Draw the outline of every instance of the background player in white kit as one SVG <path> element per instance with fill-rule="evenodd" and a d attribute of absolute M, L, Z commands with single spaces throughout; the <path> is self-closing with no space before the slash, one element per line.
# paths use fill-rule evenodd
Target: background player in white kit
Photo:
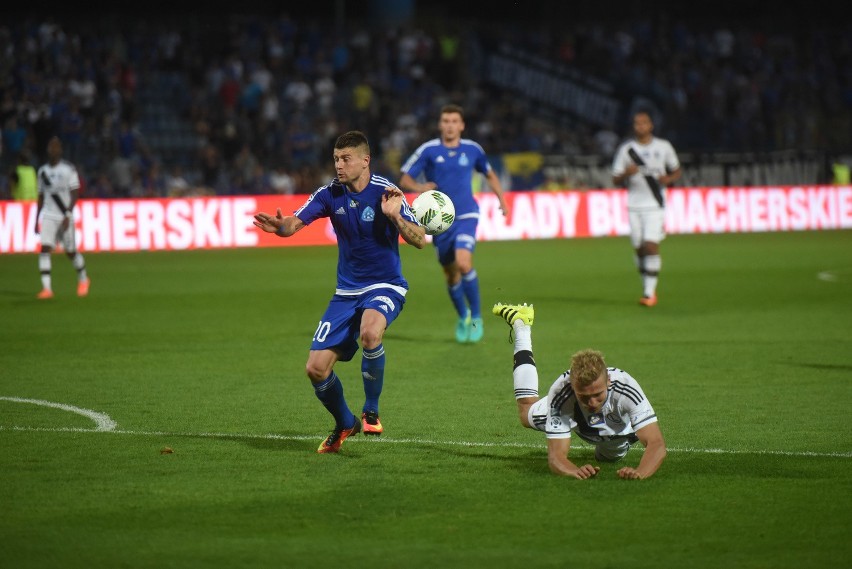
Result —
<path fill-rule="evenodd" d="M 661 264 L 659 245 L 665 236 L 665 188 L 678 180 L 682 172 L 677 154 L 669 141 L 653 136 L 653 124 L 650 114 L 644 110 L 633 114 L 633 138 L 621 144 L 615 154 L 612 167 L 613 183 L 617 186 L 627 185 L 628 194 L 627 204 L 630 227 L 630 239 L 635 252 L 635 262 L 642 278 L 643 295 L 639 302 L 646 306 L 654 306 L 657 302 L 656 290 Z"/>
<path fill-rule="evenodd" d="M 90 282 L 86 271 L 84 257 L 77 251 L 73 218 L 73 209 L 77 201 L 80 184 L 78 173 L 72 164 L 62 159 L 63 147 L 60 139 L 54 135 L 49 141 L 47 147 L 48 163 L 41 166 L 38 171 L 38 200 L 35 232 L 41 234 L 41 247 L 38 263 L 43 287 L 37 298 L 44 299 L 53 298 L 51 275 L 52 267 L 51 255 L 58 241 L 62 244 L 63 249 L 77 271 L 78 277 L 77 294 L 82 297 L 88 294 Z"/>
<path fill-rule="evenodd" d="M 568 459 L 572 431 L 585 441 L 595 446 L 595 457 L 600 462 L 616 462 L 624 457 L 633 443 L 640 441 L 645 449 L 637 467 L 624 466 L 616 472 L 621 479 L 643 479 L 652 476 L 659 468 L 668 452 L 654 410 L 636 380 L 623 370 L 607 366 L 600 351 L 582 350 L 573 355 L 570 370 L 559 376 L 550 388 L 546 397 L 539 398 L 537 371 L 532 351 L 531 328 L 534 318 L 533 305 L 509 305 L 497 303 L 491 311 L 511 325 L 514 335 L 513 378 L 515 396 L 522 426 L 546 432 L 549 468 L 556 474 L 582 479 L 596 476 L 601 468 L 590 464 L 578 465 Z"/>

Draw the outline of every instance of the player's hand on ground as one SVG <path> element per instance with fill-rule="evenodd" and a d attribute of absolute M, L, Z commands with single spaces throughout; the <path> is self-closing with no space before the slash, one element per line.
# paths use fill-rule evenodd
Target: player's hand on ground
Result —
<path fill-rule="evenodd" d="M 277 232 L 278 228 L 283 225 L 284 219 L 280 208 L 277 208 L 275 216 L 262 212 L 255 214 L 253 224 L 259 228 L 266 232 L 273 233 Z"/>
<path fill-rule="evenodd" d="M 643 476 L 635 469 L 631 467 L 623 467 L 617 471 L 619 478 L 624 479 L 643 479 Z"/>
<path fill-rule="evenodd" d="M 595 476 L 599 473 L 600 469 L 599 467 L 588 464 L 582 466 L 577 469 L 573 476 L 578 479 L 586 479 L 591 478 Z"/>

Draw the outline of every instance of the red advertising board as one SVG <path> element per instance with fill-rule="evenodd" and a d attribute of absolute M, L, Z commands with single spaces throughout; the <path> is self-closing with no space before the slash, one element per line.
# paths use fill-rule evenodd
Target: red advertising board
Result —
<path fill-rule="evenodd" d="M 264 233 L 253 226 L 253 215 L 260 211 L 274 213 L 279 207 L 286 216 L 303 205 L 308 196 L 261 195 L 257 196 L 153 199 L 80 200 L 75 208 L 77 243 L 81 251 L 117 251 L 172 250 L 243 247 L 324 245 L 335 244 L 334 233 L 327 219 L 319 220 L 287 239 Z M 713 188 L 677 188 L 668 190 L 666 222 L 668 234 L 796 231 L 852 228 L 852 186 L 787 186 L 783 187 Z M 481 212 L 477 238 L 481 241 L 619 236 L 629 234 L 625 190 L 507 192 L 511 214 L 503 218 L 497 199 L 490 193 L 477 194 Z M 36 206 L 34 202 L 0 201 L 0 254 L 37 252 L 40 238 L 35 232 Z"/>

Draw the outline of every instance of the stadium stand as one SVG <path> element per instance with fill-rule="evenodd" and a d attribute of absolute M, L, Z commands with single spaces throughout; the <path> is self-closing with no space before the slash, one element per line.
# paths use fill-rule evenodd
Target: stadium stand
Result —
<path fill-rule="evenodd" d="M 525 189 L 551 187 L 609 187 L 608 167 L 615 145 L 627 132 L 627 115 L 639 104 L 655 111 L 658 128 L 678 148 L 688 173 L 684 184 L 795 184 L 831 182 L 832 167 L 852 155 L 852 41 L 848 21 L 822 17 L 808 22 L 692 17 L 665 10 L 644 11 L 631 4 L 618 16 L 599 11 L 556 20 L 552 11 L 522 20 L 451 13 L 443 1 L 413 18 L 416 2 L 394 20 L 368 13 L 345 14 L 346 3 L 337 1 L 332 11 L 296 12 L 289 10 L 185 14 L 173 12 L 106 13 L 97 18 L 71 14 L 21 14 L 0 24 L 0 119 L 3 173 L 8 172 L 25 148 L 36 163 L 43 160 L 46 137 L 57 132 L 66 142 L 66 156 L 77 164 L 87 184 L 83 195 L 104 197 L 271 193 L 273 172 L 287 172 L 293 192 L 308 193 L 330 177 L 330 147 L 337 133 L 356 128 L 365 131 L 373 144 L 375 171 L 396 180 L 400 160 L 433 134 L 437 107 L 450 100 L 466 106 L 469 133 L 497 156 L 541 156 L 538 178 L 516 180 Z M 0 197 L 9 199 L 8 180 L 3 176 Z"/>

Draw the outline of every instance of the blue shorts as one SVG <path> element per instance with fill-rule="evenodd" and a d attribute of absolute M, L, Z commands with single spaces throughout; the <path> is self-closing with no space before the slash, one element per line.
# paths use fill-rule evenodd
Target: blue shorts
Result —
<path fill-rule="evenodd" d="M 455 259 L 455 251 L 458 249 L 465 249 L 473 253 L 476 243 L 476 235 L 478 224 L 478 218 L 466 218 L 464 219 L 456 219 L 449 229 L 443 233 L 433 236 L 433 244 L 436 249 L 437 259 L 443 267 L 452 264 Z"/>
<path fill-rule="evenodd" d="M 331 349 L 338 353 L 339 361 L 351 361 L 359 347 L 358 340 L 360 333 L 361 317 L 365 309 L 375 309 L 384 315 L 387 321 L 386 328 L 396 319 L 402 310 L 406 297 L 391 289 L 383 288 L 368 291 L 358 296 L 345 296 L 334 294 L 314 334 L 310 350 L 320 350 Z"/>

